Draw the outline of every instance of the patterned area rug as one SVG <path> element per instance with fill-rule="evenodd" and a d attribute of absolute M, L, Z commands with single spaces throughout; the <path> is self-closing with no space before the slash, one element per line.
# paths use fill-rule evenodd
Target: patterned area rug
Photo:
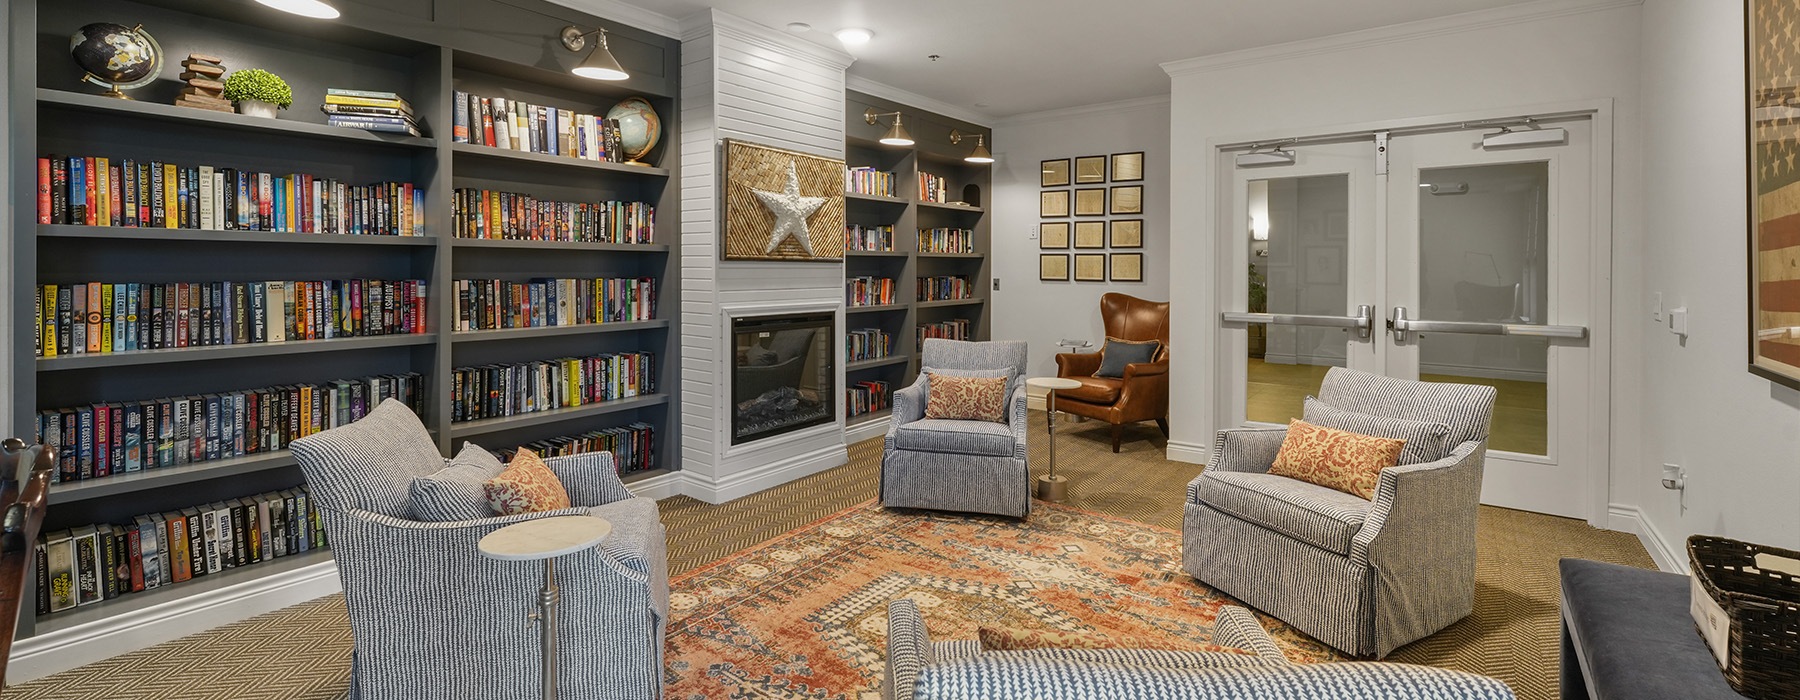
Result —
<path fill-rule="evenodd" d="M 1234 601 L 1203 586 L 1180 570 L 1180 533 L 1067 507 L 1039 504 L 1026 522 L 964 515 L 885 510 L 870 501 L 681 576 L 672 582 L 668 693 L 670 700 L 721 698 L 865 700 L 877 699 L 885 662 L 886 603 L 904 597 L 918 601 L 934 639 L 974 639 L 980 625 L 1047 629 L 1116 637 L 1206 641 L 1219 607 Z M 1261 619 L 1291 659 L 1301 663 L 1336 660 L 1336 653 L 1270 617 Z"/>

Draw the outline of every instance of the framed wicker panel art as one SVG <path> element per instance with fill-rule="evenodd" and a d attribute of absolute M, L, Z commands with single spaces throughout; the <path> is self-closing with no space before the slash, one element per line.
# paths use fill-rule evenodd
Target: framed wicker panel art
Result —
<path fill-rule="evenodd" d="M 735 140 L 724 141 L 724 194 L 721 256 L 725 260 L 764 260 L 809 262 L 838 262 L 844 258 L 845 201 L 843 194 L 844 161 Z"/>

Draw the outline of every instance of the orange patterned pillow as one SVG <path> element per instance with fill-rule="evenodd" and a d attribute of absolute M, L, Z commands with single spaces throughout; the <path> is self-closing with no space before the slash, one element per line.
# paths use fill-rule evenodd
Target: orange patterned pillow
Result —
<path fill-rule="evenodd" d="M 559 479 L 533 450 L 520 448 L 507 467 L 497 476 L 484 483 L 484 491 L 490 507 L 501 515 L 559 510 L 571 507 L 571 500 Z"/>
<path fill-rule="evenodd" d="M 1109 638 L 1094 635 L 1059 631 L 980 626 L 977 632 L 983 651 L 1015 651 L 1035 649 L 1139 649 L 1173 651 L 1216 652 L 1256 655 L 1251 651 L 1214 644 L 1187 642 L 1176 640 L 1159 640 L 1128 636 Z"/>
<path fill-rule="evenodd" d="M 928 397 L 925 419 L 972 420 L 1007 423 L 1005 413 L 1005 399 L 1006 377 L 968 377 L 929 373 Z"/>
<path fill-rule="evenodd" d="M 1314 425 L 1294 418 L 1269 473 L 1304 481 L 1373 500 L 1382 469 L 1396 465 L 1406 440 L 1375 437 Z"/>

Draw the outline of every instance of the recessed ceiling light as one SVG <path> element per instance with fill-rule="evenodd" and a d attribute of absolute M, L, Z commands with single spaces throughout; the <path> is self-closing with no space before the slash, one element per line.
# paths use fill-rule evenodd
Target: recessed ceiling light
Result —
<path fill-rule="evenodd" d="M 290 13 L 312 18 L 323 19 L 334 19 L 341 15 L 335 7 L 319 0 L 256 0 L 261 4 Z"/>
<path fill-rule="evenodd" d="M 868 43 L 873 38 L 873 32 L 867 29 L 852 27 L 848 27 L 839 30 L 833 35 L 847 46 L 855 46 Z"/>
<path fill-rule="evenodd" d="M 787 25 L 788 32 L 797 33 L 804 33 L 810 31 L 812 27 L 810 24 L 802 22 L 792 22 Z"/>

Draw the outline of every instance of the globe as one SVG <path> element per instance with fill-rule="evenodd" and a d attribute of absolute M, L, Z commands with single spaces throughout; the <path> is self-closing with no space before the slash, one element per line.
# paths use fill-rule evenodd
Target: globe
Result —
<path fill-rule="evenodd" d="M 108 96 L 125 97 L 119 90 L 138 88 L 153 82 L 158 76 L 163 64 L 162 52 L 153 38 L 140 27 L 130 27 L 113 23 L 94 23 L 82 27 L 70 37 L 70 52 L 75 61 L 87 74 L 83 80 L 111 89 Z"/>
<path fill-rule="evenodd" d="M 644 97 L 630 97 L 617 103 L 607 112 L 606 118 L 618 121 L 621 147 L 628 160 L 634 163 L 649 153 L 660 140 L 661 132 L 660 119 L 651 104 Z"/>

